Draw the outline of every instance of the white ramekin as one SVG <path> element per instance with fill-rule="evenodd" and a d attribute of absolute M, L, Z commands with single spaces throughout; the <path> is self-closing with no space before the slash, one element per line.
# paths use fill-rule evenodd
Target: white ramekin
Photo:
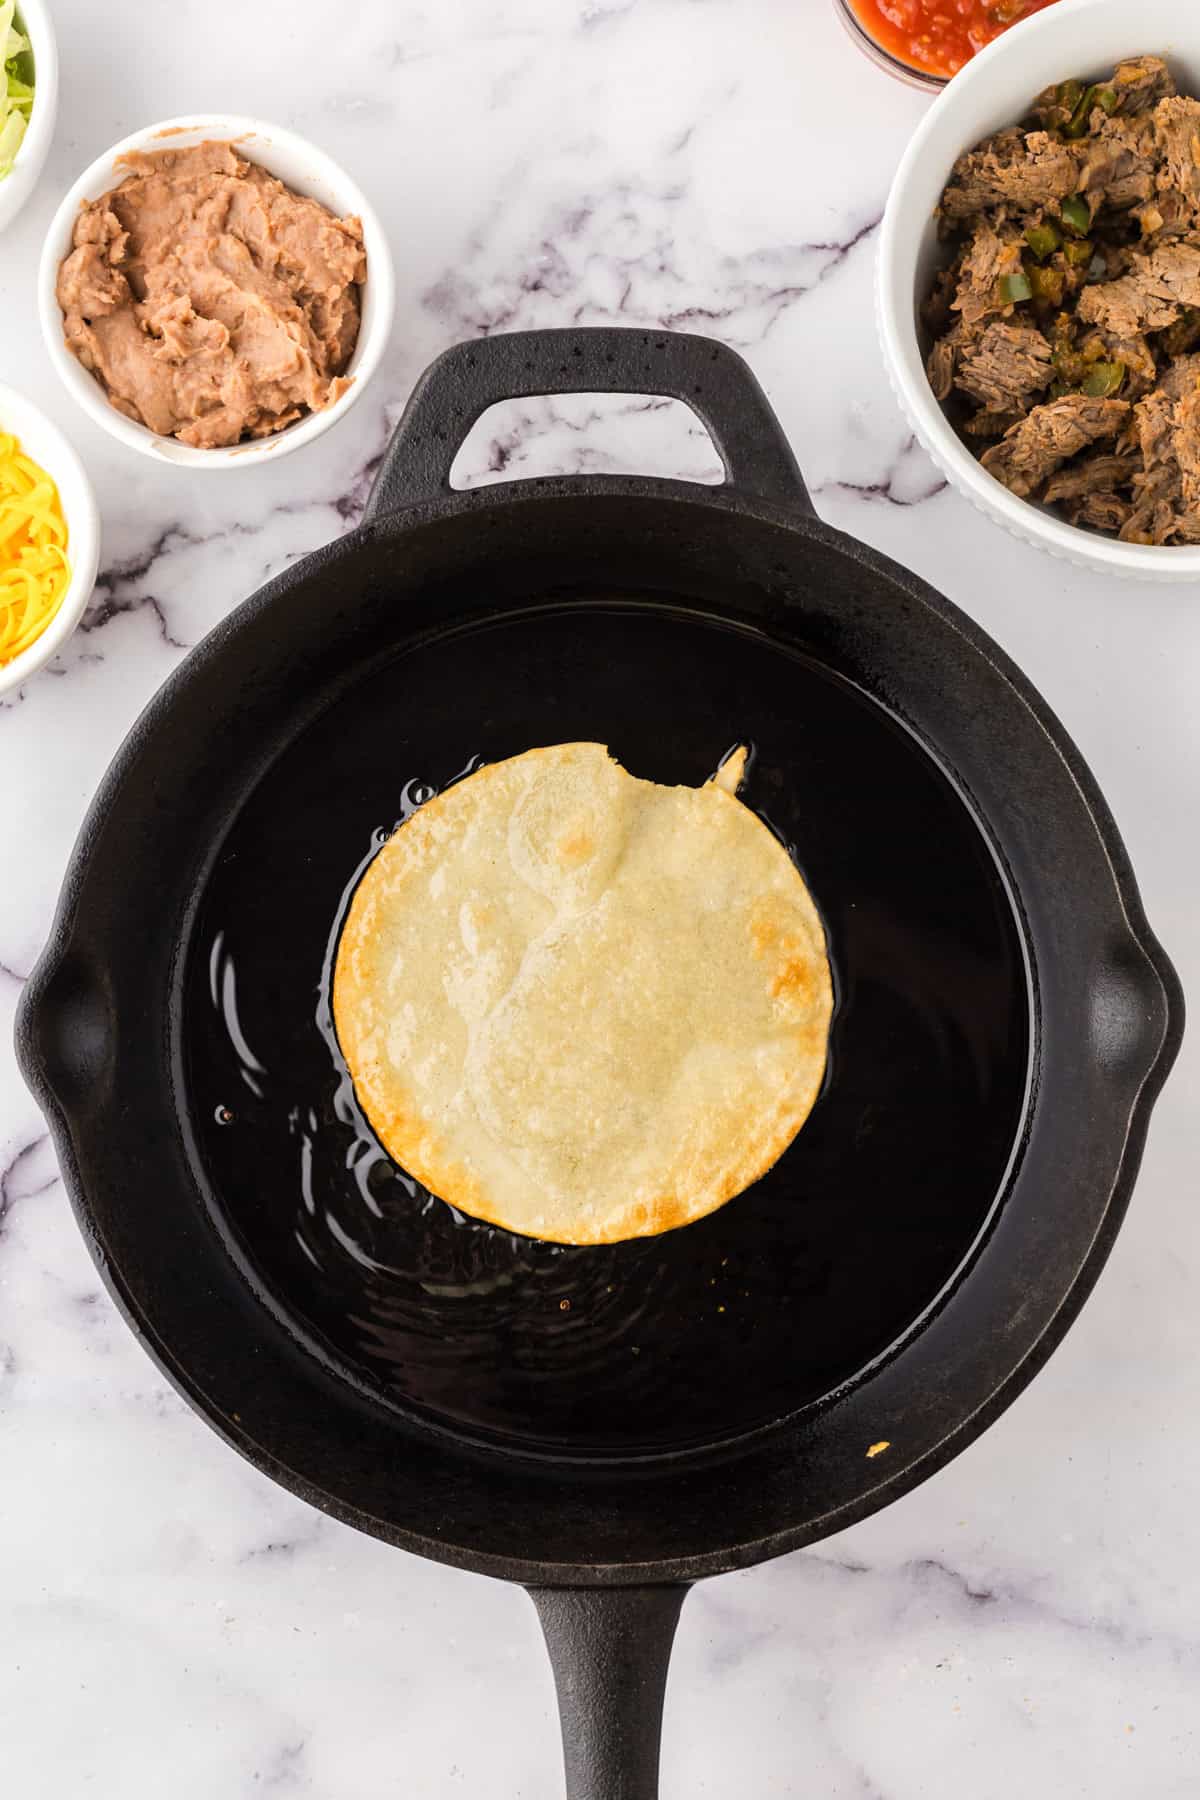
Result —
<path fill-rule="evenodd" d="M 1182 91 L 1200 96 L 1200 9 L 1179 0 L 1062 0 L 1008 31 L 965 66 L 933 104 L 912 139 L 896 173 L 882 223 L 877 262 L 877 317 L 883 352 L 896 395 L 916 435 L 948 480 L 991 519 L 1037 547 L 1084 567 L 1143 580 L 1176 582 L 1200 579 L 1200 547 L 1130 545 L 1071 526 L 1044 508 L 1016 497 L 982 468 L 948 423 L 929 385 L 918 336 L 917 308 L 929 288 L 938 254 L 933 213 L 956 157 L 994 131 L 1025 116 L 1035 95 L 1047 85 L 1074 76 L 1087 80 L 1111 71 L 1118 61 L 1138 53 L 1158 53 L 1168 58 Z"/>
<path fill-rule="evenodd" d="M 58 488 L 68 532 L 67 554 L 71 564 L 71 577 L 64 601 L 40 637 L 12 662 L 0 665 L 0 694 L 17 688 L 54 656 L 74 631 L 93 591 L 100 557 L 100 518 L 93 490 L 78 456 L 63 435 L 37 407 L 10 388 L 0 385 L 0 432 L 15 434 L 23 450 L 52 477 Z"/>
<path fill-rule="evenodd" d="M 9 175 L 0 182 L 0 233 L 13 222 L 34 190 L 47 157 L 56 124 L 58 107 L 58 56 L 55 36 L 46 0 L 18 0 L 21 26 L 30 40 L 35 66 L 35 96 L 29 124 Z"/>
<path fill-rule="evenodd" d="M 390 333 L 394 309 L 394 273 L 383 224 L 358 187 L 330 158 L 298 135 L 260 120 L 216 114 L 198 114 L 150 126 L 124 139 L 91 164 L 66 195 L 49 226 L 38 273 L 39 310 L 47 352 L 68 390 L 90 417 L 123 444 L 163 462 L 203 469 L 242 468 L 281 456 L 315 439 L 339 420 L 359 398 L 378 365 Z M 103 389 L 67 348 L 55 289 L 58 270 L 68 251 L 80 203 L 100 197 L 124 178 L 120 160 L 131 151 L 187 148 L 208 140 L 230 140 L 293 190 L 316 199 L 339 216 L 356 215 L 361 219 L 367 263 L 359 336 L 347 370 L 351 386 L 330 408 L 309 414 L 276 435 L 227 448 L 199 449 L 159 435 L 112 408 Z"/>

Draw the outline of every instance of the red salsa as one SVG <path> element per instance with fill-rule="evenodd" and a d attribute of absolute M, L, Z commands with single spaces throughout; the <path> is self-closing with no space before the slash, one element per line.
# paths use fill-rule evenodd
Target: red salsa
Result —
<path fill-rule="evenodd" d="M 948 78 L 957 72 L 970 58 L 1010 26 L 1054 3 L 1054 0 L 851 0 L 852 7 L 866 31 L 880 46 L 903 63 L 933 75 Z"/>

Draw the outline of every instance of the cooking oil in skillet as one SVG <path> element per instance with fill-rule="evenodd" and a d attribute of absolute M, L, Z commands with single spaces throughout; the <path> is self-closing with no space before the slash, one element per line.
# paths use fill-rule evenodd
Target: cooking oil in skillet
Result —
<path fill-rule="evenodd" d="M 957 791 L 910 735 L 847 683 L 749 636 L 726 630 L 714 661 L 710 625 L 597 611 L 538 622 L 535 687 L 524 646 L 498 625 L 479 660 L 487 686 L 456 709 L 454 656 L 437 642 L 369 678 L 304 733 L 267 774 L 238 817 L 203 898 L 189 960 L 184 1021 L 189 1110 L 224 1225 L 298 1331 L 348 1375 L 390 1401 L 483 1437 L 578 1454 L 644 1454 L 725 1440 L 821 1399 L 895 1344 L 952 1279 L 989 1217 L 1020 1121 L 1029 1045 L 1024 966 L 1009 900 L 989 850 Z M 702 781 L 729 745 L 754 743 L 743 797 L 793 850 L 826 920 L 839 997 L 826 1090 L 796 1142 L 762 1181 L 706 1220 L 661 1237 L 596 1248 L 554 1246 L 513 1236 L 455 1212 L 390 1162 L 361 1116 L 331 1028 L 329 982 L 339 923 L 367 860 L 423 799 L 484 761 L 579 737 L 606 742 L 630 771 L 664 781 Z M 649 702 L 664 682 L 678 696 L 669 726 Z"/>

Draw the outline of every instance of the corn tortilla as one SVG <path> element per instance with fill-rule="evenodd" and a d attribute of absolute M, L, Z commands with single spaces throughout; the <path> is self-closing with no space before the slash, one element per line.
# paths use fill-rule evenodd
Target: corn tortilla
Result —
<path fill-rule="evenodd" d="M 599 743 L 544 747 L 482 768 L 426 803 L 393 835 L 367 869 L 352 899 L 336 955 L 333 990 L 334 1023 L 360 1103 L 388 1154 L 441 1198 L 470 1215 L 535 1238 L 586 1246 L 665 1232 L 707 1215 L 747 1188 L 779 1158 L 806 1120 L 823 1083 L 833 988 L 822 925 L 801 876 L 783 846 L 732 791 L 745 759 L 730 758 L 730 779 L 695 788 L 664 786 L 629 775 Z"/>

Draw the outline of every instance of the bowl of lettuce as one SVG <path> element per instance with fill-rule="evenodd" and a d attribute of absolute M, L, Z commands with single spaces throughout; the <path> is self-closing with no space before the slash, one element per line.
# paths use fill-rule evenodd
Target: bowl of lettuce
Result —
<path fill-rule="evenodd" d="M 46 0 L 0 0 L 0 225 L 0 231 L 10 224 L 33 191 L 48 153 L 57 113 L 58 62 L 54 32 Z"/>

